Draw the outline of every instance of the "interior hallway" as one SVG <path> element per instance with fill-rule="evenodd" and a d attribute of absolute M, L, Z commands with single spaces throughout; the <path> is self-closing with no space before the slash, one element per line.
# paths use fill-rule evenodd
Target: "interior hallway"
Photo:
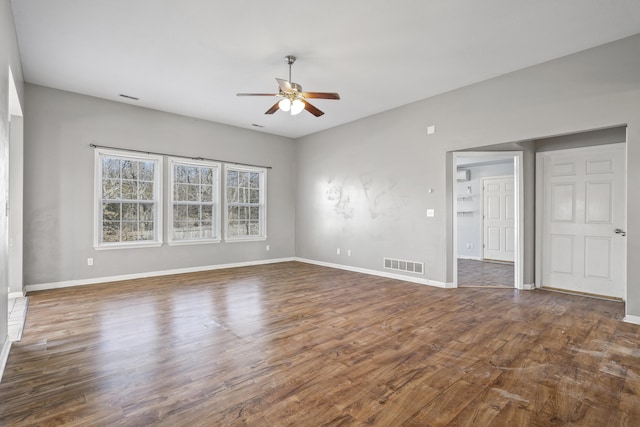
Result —
<path fill-rule="evenodd" d="M 458 287 L 481 287 L 514 288 L 514 263 L 493 262 L 478 260 L 463 259 L 458 258 Z"/>

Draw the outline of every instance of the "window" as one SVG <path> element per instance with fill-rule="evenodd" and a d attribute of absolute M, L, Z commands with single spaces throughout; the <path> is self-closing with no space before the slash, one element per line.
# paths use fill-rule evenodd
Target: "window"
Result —
<path fill-rule="evenodd" d="M 95 181 L 96 191 L 95 246 L 99 248 L 142 246 L 159 246 L 162 240 L 161 215 L 161 194 L 162 158 L 158 156 L 132 154 L 96 149 Z"/>
<path fill-rule="evenodd" d="M 225 165 L 225 188 L 226 210 L 225 239 L 229 241 L 250 240 L 260 240 L 266 238 L 266 170 L 261 168 Z"/>
<path fill-rule="evenodd" d="M 169 221 L 170 232 L 169 237 L 169 243 L 177 243 L 216 242 L 220 240 L 219 214 L 219 164 L 210 162 L 198 161 L 183 161 L 176 159 L 170 159 L 170 180 L 172 187 L 170 196 Z"/>

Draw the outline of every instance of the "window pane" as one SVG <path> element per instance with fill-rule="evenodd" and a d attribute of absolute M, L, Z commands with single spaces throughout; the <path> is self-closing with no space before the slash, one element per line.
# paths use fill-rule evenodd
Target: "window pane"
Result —
<path fill-rule="evenodd" d="M 261 235 L 260 234 L 259 224 L 257 221 L 253 221 L 249 223 L 249 234 L 253 236 Z"/>
<path fill-rule="evenodd" d="M 251 175 L 247 172 L 239 172 L 239 179 L 238 186 L 241 187 L 245 187 L 245 188 L 249 186 L 249 175 Z"/>
<path fill-rule="evenodd" d="M 197 185 L 188 185 L 187 190 L 188 194 L 187 195 L 187 200 L 190 201 L 199 201 L 199 186 Z"/>
<path fill-rule="evenodd" d="M 178 165 L 174 165 L 174 181 L 177 183 L 185 183 L 187 182 L 186 173 L 186 166 Z"/>
<path fill-rule="evenodd" d="M 103 182 L 102 197 L 103 199 L 112 200 L 116 199 L 120 199 L 120 180 L 116 179 L 105 179 Z"/>
<path fill-rule="evenodd" d="M 174 210 L 173 212 L 174 216 L 174 220 L 181 221 L 183 221 L 187 219 L 187 206 L 185 205 L 174 205 Z"/>
<path fill-rule="evenodd" d="M 118 159 L 107 157 L 102 157 L 102 166 L 103 178 L 120 178 L 120 160 Z"/>
<path fill-rule="evenodd" d="M 196 167 L 191 166 L 186 168 L 187 174 L 187 182 L 193 184 L 197 184 L 199 183 L 199 179 L 198 168 Z"/>
<path fill-rule="evenodd" d="M 259 190 L 255 190 L 251 189 L 253 190 L 249 190 L 249 203 L 258 203 L 260 202 L 259 197 Z"/>
<path fill-rule="evenodd" d="M 187 190 L 188 186 L 185 184 L 176 184 L 176 192 L 174 195 L 174 200 L 179 201 L 186 201 L 187 199 Z"/>
<path fill-rule="evenodd" d="M 122 179 L 137 179 L 137 167 L 138 162 L 133 161 L 129 160 L 123 160 L 121 161 L 122 165 Z"/>
<path fill-rule="evenodd" d="M 200 201 L 205 202 L 209 203 L 213 201 L 213 188 L 208 185 L 204 185 L 200 187 L 201 191 L 201 196 Z"/>
<path fill-rule="evenodd" d="M 211 220 L 213 216 L 213 206 L 209 205 L 203 205 L 201 208 L 201 218 L 204 220 Z"/>
<path fill-rule="evenodd" d="M 103 224 L 102 237 L 103 235 L 103 242 L 109 243 L 118 242 L 120 241 L 120 223 L 116 222 L 104 221 Z"/>
<path fill-rule="evenodd" d="M 124 222 L 123 220 L 122 225 L 122 241 L 137 241 L 137 222 Z"/>
<path fill-rule="evenodd" d="M 201 179 L 201 183 L 211 185 L 213 182 L 213 168 L 202 168 L 200 169 Z"/>
<path fill-rule="evenodd" d="M 136 200 L 137 198 L 137 181 L 124 181 L 123 179 L 122 184 L 122 198 L 128 200 Z"/>
<path fill-rule="evenodd" d="M 103 222 L 112 221 L 119 221 L 121 216 L 120 215 L 120 203 L 103 203 Z"/>
<path fill-rule="evenodd" d="M 154 162 L 139 162 L 139 179 L 145 181 L 152 181 L 154 180 L 154 176 L 155 166 Z"/>
<path fill-rule="evenodd" d="M 236 171 L 231 170 L 227 172 L 227 186 L 230 187 L 237 187 L 238 183 L 238 172 Z"/>
<path fill-rule="evenodd" d="M 153 222 L 154 220 L 154 204 L 150 203 L 140 203 L 139 206 L 139 219 L 142 221 L 148 221 Z"/>
<path fill-rule="evenodd" d="M 141 200 L 153 200 L 154 195 L 153 192 L 153 182 L 139 182 L 138 185 L 138 199 Z"/>
<path fill-rule="evenodd" d="M 138 218 L 138 204 L 136 203 L 122 203 L 122 216 L 123 220 L 128 221 L 136 221 Z"/>
<path fill-rule="evenodd" d="M 237 203 L 238 201 L 238 192 L 237 188 L 228 188 L 227 191 L 227 201 L 230 203 Z"/>
<path fill-rule="evenodd" d="M 238 210 L 239 208 L 235 206 L 229 206 L 228 209 L 228 217 L 229 221 L 234 222 L 238 220 Z"/>
<path fill-rule="evenodd" d="M 189 205 L 188 208 L 188 217 L 190 221 L 199 220 L 200 218 L 200 207 L 197 205 Z"/>
<path fill-rule="evenodd" d="M 260 216 L 259 214 L 260 210 L 260 208 L 256 207 L 251 207 L 250 210 L 250 216 L 249 216 L 251 220 L 258 220 Z"/>
<path fill-rule="evenodd" d="M 138 240 L 154 240 L 154 223 L 152 222 L 140 222 L 139 227 Z"/>
<path fill-rule="evenodd" d="M 258 189 L 260 185 L 259 173 L 252 172 L 251 174 L 250 172 L 250 187 L 256 189 Z"/>

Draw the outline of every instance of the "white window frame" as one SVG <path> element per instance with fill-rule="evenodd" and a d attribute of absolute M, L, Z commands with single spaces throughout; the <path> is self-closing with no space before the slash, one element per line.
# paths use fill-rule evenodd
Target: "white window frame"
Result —
<path fill-rule="evenodd" d="M 95 152 L 94 181 L 94 248 L 98 250 L 130 248 L 157 247 L 161 246 L 163 241 L 163 222 L 162 217 L 163 209 L 162 192 L 163 170 L 163 157 L 156 155 L 134 153 L 125 151 L 104 149 L 96 148 Z M 153 198 L 154 206 L 154 240 L 134 241 L 106 242 L 102 242 L 103 223 L 103 209 L 102 205 L 103 201 L 102 158 L 104 156 L 114 157 L 136 161 L 154 162 Z"/>
<path fill-rule="evenodd" d="M 181 158 L 169 157 L 169 185 L 168 209 L 168 244 L 173 245 L 203 244 L 212 243 L 219 243 L 221 240 L 221 209 L 222 211 L 220 192 L 220 179 L 222 166 L 219 162 L 208 161 L 192 160 Z M 213 186 L 215 193 L 211 204 L 214 210 L 212 221 L 214 221 L 214 230 L 215 236 L 208 238 L 175 239 L 174 228 L 174 205 L 176 202 L 174 199 L 174 165 L 205 167 L 213 168 L 213 177 L 214 181 Z M 197 202 L 191 204 L 198 204 Z"/>
<path fill-rule="evenodd" d="M 237 242 L 256 241 L 267 240 L 267 235 L 267 169 L 259 167 L 238 165 L 234 164 L 224 164 L 224 171 L 224 238 L 226 242 Z M 249 204 L 231 203 L 228 202 L 228 171 L 249 172 L 256 172 L 260 174 L 259 195 L 259 200 L 258 207 L 260 208 L 259 215 L 259 223 L 260 235 L 252 236 L 229 236 L 229 207 L 234 206 L 239 206 L 256 207 Z"/>

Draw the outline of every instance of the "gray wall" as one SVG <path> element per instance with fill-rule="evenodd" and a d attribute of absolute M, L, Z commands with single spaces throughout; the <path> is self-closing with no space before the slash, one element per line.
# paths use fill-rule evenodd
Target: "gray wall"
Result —
<path fill-rule="evenodd" d="M 196 267 L 294 256 L 294 195 L 295 184 L 294 175 L 295 145 L 290 139 L 62 91 L 26 84 L 25 132 L 24 257 L 24 280 L 26 285 L 31 285 Z M 272 166 L 267 175 L 267 241 L 205 244 L 106 250 L 94 250 L 93 244 L 94 178 L 94 150 L 89 147 L 90 143 L 127 148 Z M 87 266 L 87 257 L 94 257 L 94 266 Z M 165 202 L 168 187 L 164 181 Z M 268 253 L 265 248 L 268 243 L 271 249 Z"/>
<path fill-rule="evenodd" d="M 23 78 L 10 0 L 0 0 L 0 154 L 0 269 L 0 349 L 4 345 L 7 338 L 7 320 L 8 306 L 7 302 L 8 290 L 8 267 L 9 263 L 7 219 L 5 206 L 7 202 L 6 196 L 9 190 L 8 175 L 9 160 L 7 156 L 8 148 L 9 114 L 9 68 L 11 68 L 21 104 L 23 105 Z"/>
<path fill-rule="evenodd" d="M 535 149 L 531 140 L 623 125 L 627 125 L 629 183 L 637 182 L 640 177 L 640 35 L 628 38 L 473 85 L 300 139 L 297 154 L 297 194 L 296 253 L 300 257 L 381 271 L 382 257 L 389 256 L 425 262 L 425 278 L 441 282 L 451 282 L 453 275 L 451 257 L 452 223 L 449 216 L 452 212 L 450 165 L 451 151 L 525 141 L 521 144 L 511 144 L 514 150 L 524 150 L 525 178 L 525 246 L 524 284 L 533 283 L 534 261 L 533 238 L 534 234 L 533 162 Z M 640 264 L 633 262 L 640 254 L 640 216 L 640 194 L 631 184 L 628 189 L 628 314 L 640 315 Z M 336 247 L 350 247 L 354 256 L 336 255 Z M 435 135 L 427 135 L 427 125 L 436 125 Z M 435 209 L 436 217 L 426 218 L 427 208 Z"/>

